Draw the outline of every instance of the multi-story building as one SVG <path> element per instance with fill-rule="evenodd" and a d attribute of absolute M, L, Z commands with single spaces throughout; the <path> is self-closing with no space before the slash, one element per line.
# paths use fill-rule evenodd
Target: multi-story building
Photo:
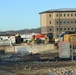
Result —
<path fill-rule="evenodd" d="M 40 14 L 41 31 L 42 34 L 52 33 L 55 39 L 56 38 L 60 36 L 58 35 L 62 32 L 69 31 L 75 31 L 76 29 L 76 9 L 73 8 L 69 9 L 60 9 L 50 10 L 38 13 Z"/>

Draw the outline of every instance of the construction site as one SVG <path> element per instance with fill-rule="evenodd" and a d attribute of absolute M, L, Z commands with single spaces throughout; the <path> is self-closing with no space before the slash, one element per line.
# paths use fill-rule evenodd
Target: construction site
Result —
<path fill-rule="evenodd" d="M 51 10 L 45 11 L 38 13 L 40 14 L 41 32 L 39 33 L 21 34 L 10 34 L 6 35 L 0 34 L 0 71 L 1 75 L 4 73 L 9 73 L 5 75 L 9 75 L 42 75 L 76 75 L 76 9 L 55 9 Z"/>
<path fill-rule="evenodd" d="M 20 41 L 23 39 L 18 34 L 16 37 L 16 43 L 11 45 L 7 44 L 6 40 L 4 40 L 4 43 L 0 43 L 0 69 L 6 71 L 17 74 L 18 75 L 76 75 L 76 36 L 75 32 L 66 32 L 61 34 L 59 39 L 54 39 L 52 36 L 51 38 L 51 34 L 45 35 L 41 34 L 37 34 L 32 37 L 34 38 L 29 41 L 30 40 L 28 40 L 24 42 Z"/>

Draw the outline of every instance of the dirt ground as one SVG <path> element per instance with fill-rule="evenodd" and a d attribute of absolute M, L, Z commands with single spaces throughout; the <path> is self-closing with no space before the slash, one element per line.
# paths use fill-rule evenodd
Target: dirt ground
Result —
<path fill-rule="evenodd" d="M 12 63 L 5 65 L 0 65 L 0 69 L 6 70 L 10 72 L 15 73 L 19 75 L 48 75 L 50 73 L 55 73 L 59 75 L 64 75 L 64 74 L 69 72 L 67 71 L 71 71 L 71 72 L 76 74 L 76 62 L 66 61 L 62 61 L 64 62 L 60 61 L 59 62 L 57 61 L 30 61 L 28 62 L 24 62 L 16 63 Z M 31 48 L 32 53 L 36 53 L 40 54 L 38 55 L 40 59 L 47 59 L 48 58 L 49 59 L 53 57 L 58 55 L 58 50 L 54 49 L 53 46 L 54 45 L 49 44 L 45 45 L 41 44 L 42 45 L 24 45 Z M 34 56 L 28 56 L 26 57 L 25 55 L 25 59 L 28 59 L 29 58 L 34 60 L 35 57 L 37 60 L 36 56 L 32 57 Z"/>
<path fill-rule="evenodd" d="M 14 64 L 10 65 L 6 65 L 0 66 L 0 68 L 11 72 L 15 73 L 19 75 L 48 75 L 50 73 L 55 73 L 59 75 L 64 75 L 64 73 L 68 73 L 66 72 L 70 71 L 74 73 L 76 73 L 76 62 L 69 62 L 71 61 L 65 62 L 50 62 L 46 61 L 48 62 L 29 62 L 16 64 L 12 65 Z"/>

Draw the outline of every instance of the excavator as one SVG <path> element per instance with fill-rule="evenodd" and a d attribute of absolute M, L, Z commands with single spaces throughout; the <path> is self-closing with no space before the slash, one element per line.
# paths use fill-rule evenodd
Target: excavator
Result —
<path fill-rule="evenodd" d="M 45 42 L 48 43 L 53 43 L 51 44 L 55 43 L 55 39 L 53 38 L 53 34 L 51 33 L 49 33 L 45 35 Z"/>

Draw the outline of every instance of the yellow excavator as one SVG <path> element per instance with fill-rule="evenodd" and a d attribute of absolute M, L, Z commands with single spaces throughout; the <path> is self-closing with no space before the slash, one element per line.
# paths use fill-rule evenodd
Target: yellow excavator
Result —
<path fill-rule="evenodd" d="M 51 44 L 55 43 L 55 39 L 53 38 L 53 34 L 51 33 L 49 33 L 45 35 L 45 43 L 53 43 Z"/>

